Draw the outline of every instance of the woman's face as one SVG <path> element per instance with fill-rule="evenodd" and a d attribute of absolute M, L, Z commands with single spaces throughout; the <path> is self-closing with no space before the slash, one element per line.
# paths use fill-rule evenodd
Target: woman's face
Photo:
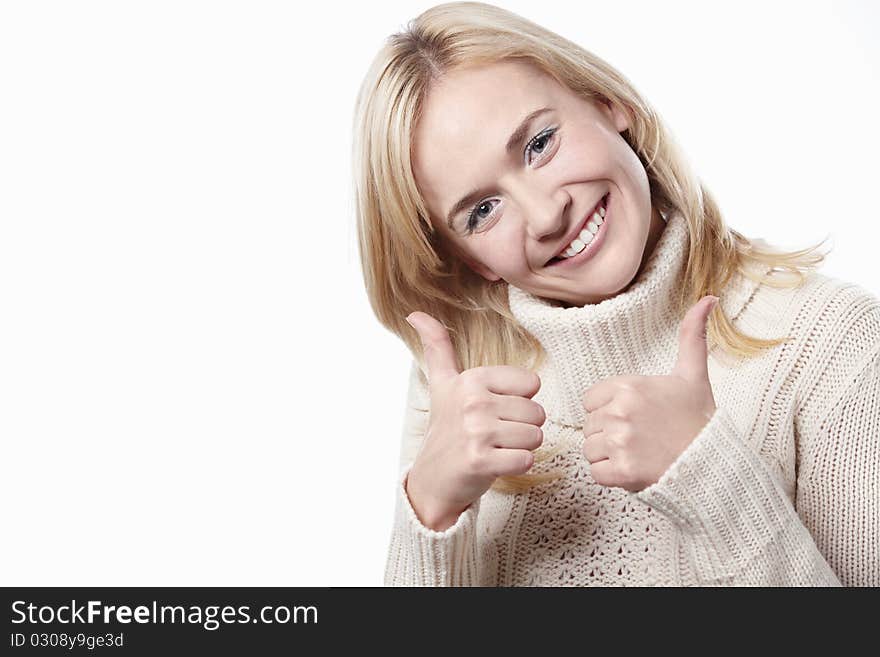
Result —
<path fill-rule="evenodd" d="M 620 133 L 629 127 L 627 115 L 601 103 L 582 99 L 541 71 L 514 61 L 450 71 L 430 89 L 414 135 L 414 176 L 429 209 L 432 225 L 473 270 L 491 282 L 500 279 L 539 296 L 576 306 L 597 303 L 622 291 L 636 278 L 666 224 L 651 204 L 647 172 Z M 575 258 L 549 262 L 565 250 L 580 232 L 589 213 L 608 194 L 603 224 L 590 244 Z M 524 118 L 543 108 L 551 108 L 522 125 Z"/>

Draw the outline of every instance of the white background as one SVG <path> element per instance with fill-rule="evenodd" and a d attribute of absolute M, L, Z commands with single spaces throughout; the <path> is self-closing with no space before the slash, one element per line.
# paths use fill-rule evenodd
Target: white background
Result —
<path fill-rule="evenodd" d="M 372 315 L 363 288 L 355 238 L 350 164 L 351 120 L 358 85 L 381 41 L 434 2 L 348 3 L 246 2 L 152 2 L 6 2 L 0 5 L 0 448 L 0 585 L 380 585 L 390 530 L 409 353 Z M 532 1 L 498 3 L 591 49 L 621 70 L 658 109 L 735 229 L 786 248 L 804 248 L 830 235 L 827 274 L 859 283 L 879 295 L 877 178 L 880 54 L 876 44 L 880 18 L 876 2 L 593 2 Z"/>

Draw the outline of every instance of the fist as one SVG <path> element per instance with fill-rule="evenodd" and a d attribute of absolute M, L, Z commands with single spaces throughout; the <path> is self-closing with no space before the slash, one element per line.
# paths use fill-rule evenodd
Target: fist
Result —
<path fill-rule="evenodd" d="M 423 347 L 430 398 L 429 424 L 422 444 L 408 475 L 406 488 L 415 512 L 426 526 L 439 530 L 449 527 L 464 509 L 488 490 L 498 476 L 525 474 L 534 464 L 534 452 L 543 442 L 542 426 L 546 418 L 543 406 L 531 399 L 541 386 L 540 377 L 527 369 L 511 366 L 485 366 L 462 370 L 446 328 L 428 313 L 414 312 L 407 318 L 419 335 Z"/>
<path fill-rule="evenodd" d="M 719 299 L 713 296 L 705 296 L 692 307 L 685 316 L 680 327 L 678 359 L 670 375 L 658 376 L 624 375 L 607 378 L 591 386 L 583 395 L 583 406 L 587 412 L 583 432 L 585 437 L 582 450 L 590 465 L 592 477 L 600 485 L 623 488 L 631 492 L 640 491 L 658 481 L 668 468 L 690 444 L 714 414 L 716 406 L 708 376 L 707 361 L 706 328 L 708 317 Z"/>

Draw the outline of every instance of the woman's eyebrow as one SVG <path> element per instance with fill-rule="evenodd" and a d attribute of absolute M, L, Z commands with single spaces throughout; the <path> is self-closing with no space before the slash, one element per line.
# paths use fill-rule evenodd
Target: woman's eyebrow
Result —
<path fill-rule="evenodd" d="M 525 116 L 518 126 L 512 133 L 505 147 L 506 154 L 511 155 L 518 151 L 520 145 L 527 135 L 532 121 L 541 115 L 554 109 L 550 107 L 542 107 L 531 112 Z M 453 229 L 453 221 L 459 212 L 473 204 L 488 191 L 484 189 L 474 189 L 463 197 L 452 207 L 447 216 L 447 224 L 450 229 Z"/>

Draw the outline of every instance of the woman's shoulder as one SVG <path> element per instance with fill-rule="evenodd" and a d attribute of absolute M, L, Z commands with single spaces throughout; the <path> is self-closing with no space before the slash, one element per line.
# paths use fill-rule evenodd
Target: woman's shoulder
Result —
<path fill-rule="evenodd" d="M 814 351 L 840 363 L 849 374 L 861 370 L 868 361 L 875 357 L 880 347 L 880 298 L 872 291 L 858 283 L 815 271 L 808 276 L 799 299 L 803 306 L 801 313 L 803 322 L 809 327 L 809 338 L 816 343 Z"/>
<path fill-rule="evenodd" d="M 781 309 L 787 309 L 804 329 L 809 329 L 813 336 L 823 336 L 827 339 L 839 339 L 848 334 L 855 333 L 854 337 L 874 346 L 880 344 L 880 299 L 875 293 L 859 283 L 834 276 L 819 270 L 811 270 L 805 273 L 802 281 L 796 281 L 789 287 L 771 287 L 792 281 L 792 275 L 787 272 L 771 270 L 768 274 L 768 280 L 759 286 L 759 291 L 766 294 L 769 288 L 776 293 L 768 295 L 776 298 Z"/>
<path fill-rule="evenodd" d="M 863 285 L 816 270 L 809 270 L 800 281 L 789 272 L 769 271 L 767 281 L 757 286 L 752 303 L 744 315 L 742 327 L 748 332 L 754 332 L 755 327 L 773 327 L 760 337 L 789 336 L 789 343 L 785 347 L 787 365 L 782 368 L 798 377 L 800 394 L 804 400 L 819 390 L 823 392 L 821 397 L 831 399 L 836 391 L 844 387 L 880 354 L 880 297 Z"/>
<path fill-rule="evenodd" d="M 754 324 L 764 321 L 774 324 L 773 330 L 781 329 L 799 334 L 810 340 L 838 340 L 848 334 L 857 333 L 851 337 L 864 341 L 868 346 L 876 346 L 880 341 L 880 299 L 875 293 L 859 283 L 830 275 L 818 269 L 809 270 L 800 276 L 779 268 L 752 269 L 763 277 L 762 281 L 751 283 L 752 289 L 743 314 L 748 316 L 749 323 Z"/>

